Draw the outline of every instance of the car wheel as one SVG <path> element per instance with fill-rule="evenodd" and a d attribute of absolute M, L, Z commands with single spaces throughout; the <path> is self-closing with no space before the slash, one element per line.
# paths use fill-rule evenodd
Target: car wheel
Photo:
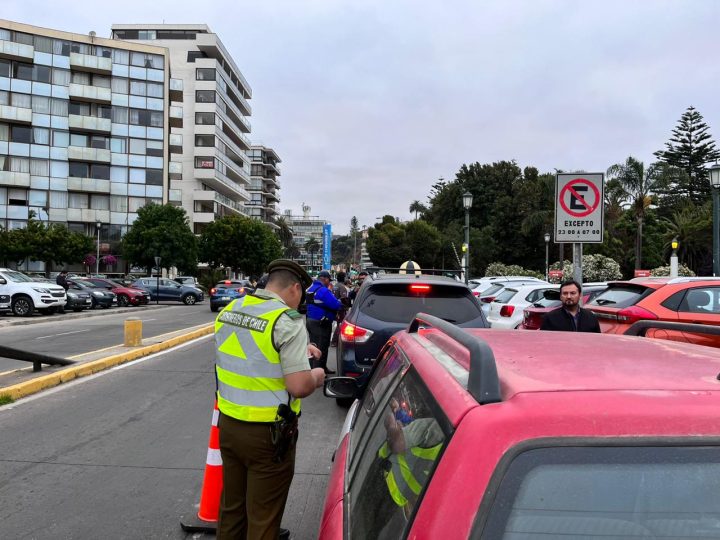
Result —
<path fill-rule="evenodd" d="M 182 298 L 183 303 L 187 305 L 193 305 L 197 302 L 197 298 L 194 294 L 189 294 Z"/>
<path fill-rule="evenodd" d="M 211 305 L 210 308 L 211 312 L 217 312 L 219 309 L 219 307 L 217 306 Z"/>
<path fill-rule="evenodd" d="M 97 305 L 98 305 L 96 300 L 93 296 L 91 299 L 91 304 L 90 309 L 92 310 L 96 309 Z"/>
<path fill-rule="evenodd" d="M 125 307 L 129 305 L 129 297 L 123 294 L 119 294 L 117 298 L 117 303 L 119 307 Z"/>
<path fill-rule="evenodd" d="M 26 296 L 19 296 L 12 300 L 11 308 L 13 312 L 16 316 L 31 316 L 35 310 L 33 302 L 31 298 Z"/>

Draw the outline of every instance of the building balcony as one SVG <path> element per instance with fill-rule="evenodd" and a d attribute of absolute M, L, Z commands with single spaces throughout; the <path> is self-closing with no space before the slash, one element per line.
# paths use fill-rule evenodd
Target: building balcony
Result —
<path fill-rule="evenodd" d="M 179 128 L 183 127 L 183 106 L 169 106 L 169 121 L 171 127 Z"/>
<path fill-rule="evenodd" d="M 109 223 L 110 219 L 110 214 L 109 210 L 82 209 L 72 208 L 67 208 L 67 220 L 69 221 L 90 223 L 93 224 L 99 221 L 103 223 Z"/>
<path fill-rule="evenodd" d="M 69 95 L 71 99 L 78 101 L 105 103 L 111 103 L 111 89 L 75 83 L 71 83 L 69 86 Z"/>
<path fill-rule="evenodd" d="M 193 216 L 192 219 L 193 223 L 210 223 L 215 220 L 215 216 L 214 212 L 193 212 Z"/>
<path fill-rule="evenodd" d="M 223 125 L 222 131 L 239 147 L 246 151 L 251 149 L 251 143 L 248 137 L 242 132 L 236 128 L 225 111 L 223 111 L 221 107 L 217 107 L 215 112 L 222 121 Z"/>
<path fill-rule="evenodd" d="M 16 186 L 19 187 L 30 187 L 30 174 L 26 173 L 6 171 L 0 171 L 0 184 L 4 187 Z"/>
<path fill-rule="evenodd" d="M 28 124 L 32 123 L 32 108 L 24 108 L 7 105 L 0 105 L 0 120 L 7 121 L 13 123 L 19 123 Z"/>
<path fill-rule="evenodd" d="M 182 162 L 169 161 L 168 164 L 168 174 L 170 179 L 175 180 L 182 180 Z"/>
<path fill-rule="evenodd" d="M 108 180 L 88 178 L 72 177 L 68 177 L 67 180 L 68 191 L 78 191 L 98 193 L 109 194 L 111 191 L 110 181 Z"/>
<path fill-rule="evenodd" d="M 195 42 L 199 50 L 205 52 L 210 58 L 219 59 L 223 59 L 231 66 L 234 76 L 238 79 L 239 83 L 243 88 L 246 95 L 251 96 L 251 87 L 239 69 L 234 63 L 232 57 L 219 40 L 215 34 L 202 34 L 197 34 Z"/>
<path fill-rule="evenodd" d="M 112 63 L 111 58 L 102 57 L 78 53 L 70 53 L 70 67 L 75 70 L 103 74 L 112 74 Z"/>
<path fill-rule="evenodd" d="M 33 63 L 34 61 L 34 47 L 30 45 L 22 44 L 0 39 L 0 58 Z"/>
<path fill-rule="evenodd" d="M 175 134 L 171 133 L 169 136 L 169 151 L 172 153 L 182 154 L 183 140 L 183 134 Z"/>
<path fill-rule="evenodd" d="M 78 161 L 104 163 L 111 163 L 111 154 L 110 150 L 97 148 L 73 146 L 68 146 L 68 159 Z"/>
<path fill-rule="evenodd" d="M 243 204 L 217 192 L 210 190 L 195 190 L 193 193 L 193 201 L 213 201 L 223 206 L 228 209 L 233 213 L 239 214 L 243 214 Z"/>
<path fill-rule="evenodd" d="M 182 79 L 171 78 L 169 82 L 169 95 L 170 101 L 178 102 L 182 102 L 183 100 L 184 87 Z"/>
<path fill-rule="evenodd" d="M 111 133 L 111 119 L 96 117 L 70 114 L 68 117 L 68 125 L 71 130 L 76 130 L 99 133 Z"/>
<path fill-rule="evenodd" d="M 244 201 L 250 200 L 250 196 L 243 186 L 232 180 L 227 176 L 218 170 L 213 168 L 195 168 L 194 173 L 194 178 L 200 180 L 210 188 L 230 198 L 241 199 Z"/>

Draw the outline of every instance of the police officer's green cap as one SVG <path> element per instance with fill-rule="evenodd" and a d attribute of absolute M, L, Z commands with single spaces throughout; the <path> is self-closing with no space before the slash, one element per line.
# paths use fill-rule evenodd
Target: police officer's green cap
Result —
<path fill-rule="evenodd" d="M 294 261 L 283 259 L 278 259 L 271 262 L 268 266 L 267 270 L 269 275 L 270 274 L 275 271 L 284 270 L 291 272 L 299 278 L 303 289 L 306 289 L 312 285 L 312 279 L 306 271 L 298 264 Z"/>

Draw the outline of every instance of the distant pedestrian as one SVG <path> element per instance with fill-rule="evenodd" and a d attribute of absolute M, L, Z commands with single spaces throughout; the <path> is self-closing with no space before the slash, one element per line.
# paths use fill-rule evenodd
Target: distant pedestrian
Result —
<path fill-rule="evenodd" d="M 562 303 L 561 307 L 546 314 L 541 325 L 541 330 L 560 331 L 590 332 L 601 333 L 599 322 L 591 310 L 579 307 L 582 289 L 581 285 L 577 282 L 573 280 L 569 280 L 562 283 L 560 287 L 560 295 Z"/>
<path fill-rule="evenodd" d="M 340 326 L 345 317 L 349 305 L 348 290 L 345 284 L 346 276 L 345 272 L 338 272 L 336 275 L 336 283 L 333 289 L 333 294 L 342 303 L 342 308 L 337 312 L 336 319 L 336 325 L 332 335 L 331 342 L 331 346 L 337 346 Z"/>
<path fill-rule="evenodd" d="M 56 278 L 56 284 L 64 288 L 66 293 L 70 286 L 67 279 L 68 274 L 67 270 L 62 270 Z M 58 312 L 63 313 L 65 312 L 64 308 L 64 304 L 59 307 Z"/>
<path fill-rule="evenodd" d="M 327 368 L 327 360 L 332 331 L 332 324 L 342 306 L 340 302 L 328 288 L 331 280 L 331 274 L 326 270 L 321 270 L 317 278 L 307 290 L 308 297 L 308 305 L 306 323 L 311 343 L 318 347 L 322 354 L 320 359 L 314 367 L 321 367 L 326 374 L 332 374 L 336 372 Z"/>
<path fill-rule="evenodd" d="M 349 292 L 349 298 L 352 304 L 354 302 L 358 292 L 364 281 L 369 275 L 367 271 L 363 270 L 358 274 L 356 285 L 353 290 Z"/>

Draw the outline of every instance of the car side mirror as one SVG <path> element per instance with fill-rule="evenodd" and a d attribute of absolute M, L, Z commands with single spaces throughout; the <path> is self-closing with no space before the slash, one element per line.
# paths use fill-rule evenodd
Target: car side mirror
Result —
<path fill-rule="evenodd" d="M 333 377 L 325 380 L 324 385 L 324 395 L 331 398 L 354 399 L 358 397 L 359 391 L 357 380 L 351 377 Z"/>
<path fill-rule="evenodd" d="M 7 283 L 6 279 L 2 278 L 0 278 L 0 284 L 7 284 Z"/>

